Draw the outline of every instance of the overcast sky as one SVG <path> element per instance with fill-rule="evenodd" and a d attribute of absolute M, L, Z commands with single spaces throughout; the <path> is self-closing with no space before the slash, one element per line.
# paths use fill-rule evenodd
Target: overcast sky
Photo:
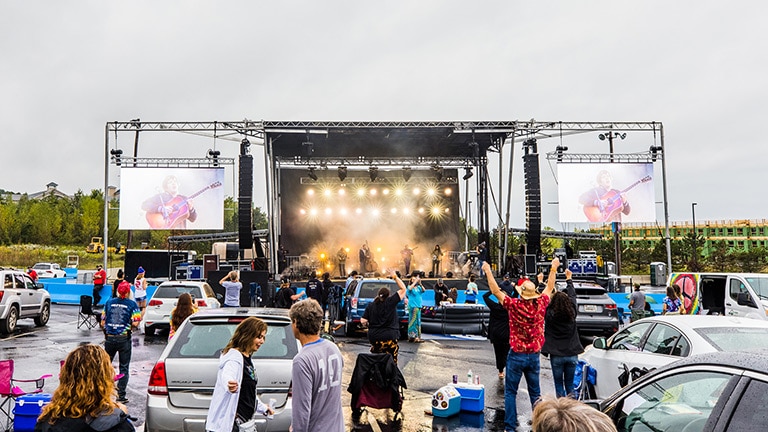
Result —
<path fill-rule="evenodd" d="M 691 202 L 697 202 L 696 220 L 763 219 L 768 213 L 768 203 L 761 192 L 768 154 L 758 127 L 766 119 L 768 88 L 768 3 L 761 1 L 526 2 L 514 1 L 247 1 L 204 2 L 0 1 L 0 142 L 2 146 L 0 189 L 31 193 L 53 180 L 65 194 L 104 187 L 104 126 L 107 121 L 168 121 L 261 119 L 272 120 L 513 120 L 562 121 L 658 121 L 664 124 L 670 220 L 681 221 L 691 219 Z M 141 137 L 140 157 L 171 155 L 201 157 L 214 146 L 229 158 L 238 155 L 238 143 L 186 135 L 181 138 L 147 134 Z M 576 226 L 557 222 L 555 178 L 556 169 L 542 157 L 543 209 L 544 224 L 558 229 Z M 593 135 L 562 139 L 572 152 L 608 151 L 607 144 Z M 618 153 L 646 151 L 653 142 L 652 134 L 632 133 L 614 149 Z M 511 215 L 512 226 L 525 226 L 523 182 L 514 180 Z M 540 153 L 554 150 L 559 138 L 539 142 Z M 132 153 L 132 136 L 119 136 L 117 145 Z M 257 172 L 255 205 L 265 207 Z M 518 144 L 513 160 L 516 173 L 523 171 Z M 108 182 L 119 186 L 119 176 L 113 169 Z M 657 175 L 657 202 L 662 200 L 660 180 Z M 657 205 L 659 222 L 663 224 L 662 206 Z"/>

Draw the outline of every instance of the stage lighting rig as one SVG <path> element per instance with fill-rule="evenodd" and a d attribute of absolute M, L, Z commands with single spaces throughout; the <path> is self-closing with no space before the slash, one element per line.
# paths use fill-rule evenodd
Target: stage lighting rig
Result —
<path fill-rule="evenodd" d="M 657 160 L 658 154 L 664 149 L 660 146 L 652 145 L 649 149 L 651 153 L 651 159 L 653 163 Z"/>
<path fill-rule="evenodd" d="M 315 172 L 315 168 L 313 167 L 309 167 L 308 170 L 308 175 L 312 180 L 317 181 L 318 179 L 318 177 L 316 173 Z"/>
<path fill-rule="evenodd" d="M 344 181 L 347 176 L 347 167 L 345 166 L 339 166 L 337 170 L 338 177 L 340 181 Z"/>
<path fill-rule="evenodd" d="M 370 180 L 373 182 L 374 181 L 375 181 L 378 176 L 378 167 L 371 166 L 368 171 L 369 171 Z"/>
<path fill-rule="evenodd" d="M 218 157 L 220 156 L 221 152 L 217 150 L 213 150 L 209 149 L 207 154 L 212 160 L 212 164 L 214 167 L 218 167 L 219 165 Z"/>
<path fill-rule="evenodd" d="M 121 166 L 121 158 L 123 151 L 120 149 L 114 149 L 110 150 L 110 152 L 111 156 L 112 155 L 115 162 L 116 166 Z"/>
<path fill-rule="evenodd" d="M 432 168 L 435 173 L 435 177 L 437 181 L 441 181 L 443 177 L 444 171 L 442 167 L 436 164 L 437 165 L 432 166 Z"/>
<path fill-rule="evenodd" d="M 465 173 L 463 177 L 463 180 L 467 180 L 473 176 L 473 172 L 471 167 L 465 167 Z"/>
<path fill-rule="evenodd" d="M 248 139 L 244 138 L 241 142 L 240 145 L 240 155 L 247 155 L 249 152 L 250 143 Z"/>
<path fill-rule="evenodd" d="M 524 141 L 523 143 L 523 147 L 526 155 L 533 153 L 533 154 L 537 153 L 537 141 L 534 137 Z"/>
<path fill-rule="evenodd" d="M 406 183 L 407 182 L 411 179 L 412 173 L 411 167 L 404 167 L 402 172 L 402 176 Z"/>
<path fill-rule="evenodd" d="M 562 162 L 563 158 L 563 153 L 566 151 L 568 151 L 568 147 L 566 146 L 558 145 L 556 148 L 557 160 L 558 162 Z"/>

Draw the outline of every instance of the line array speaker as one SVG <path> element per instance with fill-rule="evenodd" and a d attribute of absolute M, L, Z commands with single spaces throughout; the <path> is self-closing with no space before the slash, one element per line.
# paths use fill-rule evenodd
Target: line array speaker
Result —
<path fill-rule="evenodd" d="M 249 249 L 253 247 L 252 208 L 253 170 L 253 159 L 251 155 L 240 155 L 239 160 L 239 188 L 238 207 L 239 249 Z"/>
<path fill-rule="evenodd" d="M 524 167 L 526 210 L 527 248 L 529 252 L 538 252 L 541 248 L 541 197 L 540 184 L 539 161 L 539 155 L 535 153 L 523 155 Z"/>

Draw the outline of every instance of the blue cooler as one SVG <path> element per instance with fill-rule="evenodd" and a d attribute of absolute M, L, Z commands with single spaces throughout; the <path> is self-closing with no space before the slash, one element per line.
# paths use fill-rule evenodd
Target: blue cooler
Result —
<path fill-rule="evenodd" d="M 45 405 L 51 401 L 52 395 L 45 393 L 37 393 L 24 395 L 17 397 L 14 410 L 14 431 L 19 432 L 33 432 L 37 419 Z"/>
<path fill-rule="evenodd" d="M 477 385 L 467 384 L 457 384 L 455 388 L 459 393 L 461 397 L 461 411 L 476 412 L 480 412 L 484 411 L 484 386 L 481 384 Z"/>
<path fill-rule="evenodd" d="M 449 417 L 459 413 L 461 406 L 461 397 L 458 391 L 452 386 L 448 385 L 440 388 L 433 394 L 432 403 L 432 414 L 437 417 Z"/>

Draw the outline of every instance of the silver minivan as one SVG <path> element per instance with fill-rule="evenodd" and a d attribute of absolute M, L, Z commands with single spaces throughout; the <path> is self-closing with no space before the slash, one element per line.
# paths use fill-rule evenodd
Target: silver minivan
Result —
<path fill-rule="evenodd" d="M 288 431 L 291 423 L 292 406 L 291 393 L 292 360 L 298 352 L 300 345 L 293 334 L 287 309 L 251 308 L 207 309 L 191 316 L 185 321 L 170 341 L 155 365 L 149 378 L 145 428 L 146 432 L 168 432 L 173 431 L 204 432 L 206 418 L 216 380 L 220 354 L 240 322 L 251 315 L 267 322 L 268 329 L 264 344 L 252 356 L 258 379 L 257 388 L 260 399 L 267 404 L 273 398 L 275 414 L 273 419 L 259 419 L 258 431 Z"/>

